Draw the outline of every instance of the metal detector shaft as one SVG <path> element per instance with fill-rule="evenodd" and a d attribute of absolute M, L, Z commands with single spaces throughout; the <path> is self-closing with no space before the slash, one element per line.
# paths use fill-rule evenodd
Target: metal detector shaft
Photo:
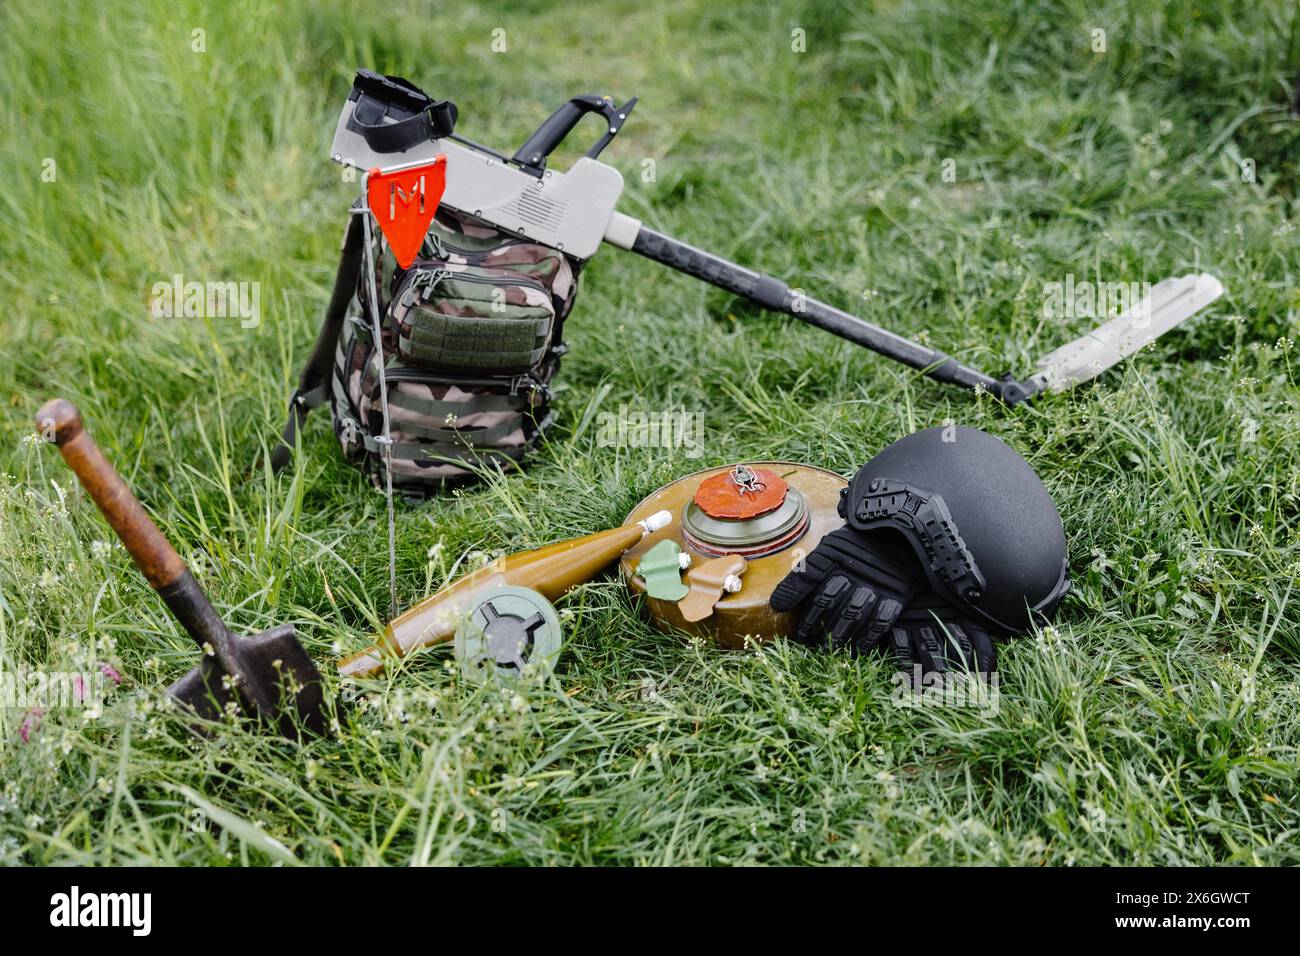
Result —
<path fill-rule="evenodd" d="M 338 121 L 330 155 L 337 162 L 364 170 L 392 171 L 440 158 L 447 165 L 442 205 L 474 216 L 499 230 L 553 248 L 580 262 L 592 258 L 603 243 L 633 252 L 739 296 L 763 308 L 793 317 L 914 369 L 935 380 L 989 393 L 1009 405 L 1016 405 L 1043 391 L 1056 391 L 1089 380 L 1144 347 L 1223 294 L 1222 286 L 1213 276 L 1191 274 L 1157 283 L 1142 301 L 1050 353 L 1027 379 L 992 377 L 949 356 L 789 288 L 786 283 L 654 231 L 616 209 L 624 184 L 621 173 L 595 158 L 622 127 L 636 101 L 634 97 L 618 106 L 609 96 L 577 96 L 556 111 L 512 158 L 451 134 L 457 111 L 448 101 L 436 101 L 407 81 L 361 70 Z M 587 112 L 601 113 L 607 133 L 565 172 L 547 167 L 547 155 Z M 286 445 L 295 434 L 286 430 Z"/>
<path fill-rule="evenodd" d="M 1003 382 L 959 362 L 946 353 L 922 345 L 820 301 L 791 290 L 784 281 L 747 268 L 641 225 L 629 250 L 744 298 L 763 308 L 788 315 L 915 369 L 936 380 L 973 389 L 981 387 L 1001 399 Z"/>

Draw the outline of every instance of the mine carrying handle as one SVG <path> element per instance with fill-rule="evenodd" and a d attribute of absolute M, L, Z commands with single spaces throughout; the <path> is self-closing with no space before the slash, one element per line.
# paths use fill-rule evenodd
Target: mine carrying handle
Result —
<path fill-rule="evenodd" d="M 572 98 L 550 115 L 518 150 L 511 159 L 525 171 L 540 177 L 545 167 L 547 157 L 567 136 L 582 118 L 590 113 L 600 113 L 605 120 L 606 130 L 600 139 L 587 151 L 586 156 L 595 159 L 622 127 L 638 100 L 634 96 L 620 107 L 611 97 L 591 94 Z"/>

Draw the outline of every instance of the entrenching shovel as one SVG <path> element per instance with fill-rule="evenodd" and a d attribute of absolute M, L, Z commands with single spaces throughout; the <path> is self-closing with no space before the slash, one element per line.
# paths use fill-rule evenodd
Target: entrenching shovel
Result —
<path fill-rule="evenodd" d="M 232 701 L 246 714 L 275 723 L 282 735 L 296 740 L 302 729 L 321 735 L 327 726 L 321 675 L 288 623 L 243 639 L 231 634 L 182 560 L 84 428 L 77 408 L 65 399 L 47 401 L 36 416 L 37 431 L 57 445 L 64 458 L 152 586 L 205 654 L 200 664 L 168 688 L 168 694 L 208 721 L 219 717 Z"/>

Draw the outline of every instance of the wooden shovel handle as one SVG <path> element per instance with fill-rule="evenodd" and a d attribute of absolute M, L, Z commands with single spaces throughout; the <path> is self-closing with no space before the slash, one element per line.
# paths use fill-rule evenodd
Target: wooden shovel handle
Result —
<path fill-rule="evenodd" d="M 185 563 L 152 521 L 133 494 L 88 433 L 84 430 L 80 414 L 72 403 L 63 399 L 52 399 L 36 415 L 36 429 L 45 437 L 57 445 L 65 460 L 119 537 L 153 588 L 158 591 L 175 583 L 187 570 Z"/>

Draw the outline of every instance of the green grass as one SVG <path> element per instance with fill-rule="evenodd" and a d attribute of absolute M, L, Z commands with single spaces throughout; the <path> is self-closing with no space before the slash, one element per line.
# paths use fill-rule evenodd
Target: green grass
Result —
<path fill-rule="evenodd" d="M 1179 864 L 1300 862 L 1300 573 L 1297 168 L 1300 122 L 1286 112 L 1300 55 L 1294 5 L 1277 2 L 784 2 L 735 8 L 710 1 L 427 5 L 49 2 L 0 9 L 0 302 L 0 473 L 0 667 L 59 671 L 110 663 L 125 676 L 97 717 L 55 710 L 22 742 L 23 710 L 0 710 L 0 863 L 810 863 Z M 200 741 L 160 709 L 161 688 L 193 664 L 195 652 L 121 549 L 52 449 L 24 440 L 41 400 L 59 394 L 78 402 L 94 434 L 239 631 L 291 620 L 319 660 L 361 647 L 388 607 L 382 498 L 340 460 L 323 412 L 308 426 L 298 469 L 277 479 L 251 463 L 273 439 L 329 290 L 350 186 L 325 156 L 340 101 L 358 64 L 407 76 L 459 102 L 463 134 L 511 149 L 564 97 L 589 90 L 643 99 L 606 157 L 628 178 L 623 210 L 685 240 L 785 277 L 796 287 L 997 372 L 1019 370 L 1092 323 L 1042 321 L 1042 284 L 1065 278 L 1148 281 L 1198 268 L 1219 274 L 1228 293 L 1206 313 L 1092 386 L 1014 410 L 937 385 L 807 327 L 771 317 L 640 259 L 608 250 L 586 268 L 558 393 L 559 427 L 522 474 L 398 516 L 399 596 L 409 604 L 435 589 L 466 552 L 521 548 L 612 525 L 655 486 L 703 465 L 776 456 L 848 471 L 904 432 L 949 420 L 990 430 L 1023 451 L 1061 505 L 1076 586 L 1052 628 L 1003 648 L 998 713 L 894 707 L 888 662 L 829 657 L 781 642 L 758 653 L 723 653 L 653 632 L 615 579 L 595 582 L 565 600 L 567 647 L 555 680 L 503 692 L 463 685 L 445 649 L 412 658 L 389 680 L 365 684 L 334 740 L 294 747 L 237 725 Z M 598 448 L 590 416 L 623 404 L 702 411 L 707 453 L 692 461 L 660 449 Z M 173 276 L 261 282 L 262 323 L 149 317 L 150 287 Z M 791 52 L 792 29 L 806 31 L 807 53 Z M 495 27 L 506 29 L 507 53 L 490 50 Z M 1106 53 L 1091 51 L 1093 28 L 1106 29 Z"/>

